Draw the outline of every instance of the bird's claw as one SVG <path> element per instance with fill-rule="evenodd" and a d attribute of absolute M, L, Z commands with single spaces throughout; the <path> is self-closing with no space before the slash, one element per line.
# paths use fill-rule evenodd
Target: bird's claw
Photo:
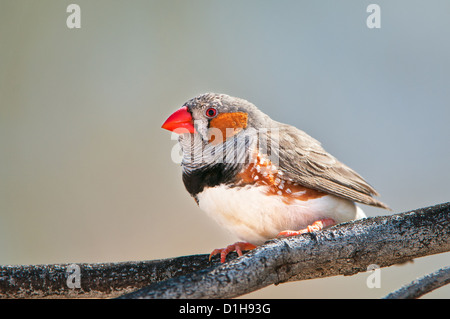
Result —
<path fill-rule="evenodd" d="M 217 255 L 215 254 L 220 254 L 221 258 L 221 263 L 224 263 L 226 259 L 227 254 L 233 251 L 237 252 L 238 256 L 242 256 L 243 255 L 242 251 L 245 250 L 251 250 L 258 247 L 254 245 L 246 242 L 236 242 L 235 244 L 229 245 L 225 248 L 214 249 L 211 253 L 209 257 L 209 260 L 211 260 L 212 256 Z"/>
<path fill-rule="evenodd" d="M 322 229 L 336 224 L 336 223 L 333 219 L 327 218 L 326 219 L 322 219 L 315 222 L 311 225 L 309 225 L 304 229 L 303 229 L 296 231 L 291 230 L 287 230 L 280 232 L 277 236 L 277 238 L 281 237 L 285 237 L 294 236 L 310 232 L 314 232 Z"/>

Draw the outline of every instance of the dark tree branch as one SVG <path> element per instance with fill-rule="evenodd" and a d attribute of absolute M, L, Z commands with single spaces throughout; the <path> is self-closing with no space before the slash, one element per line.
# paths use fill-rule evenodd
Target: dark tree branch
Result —
<path fill-rule="evenodd" d="M 446 267 L 431 274 L 426 275 L 420 278 L 415 280 L 409 284 L 391 293 L 384 297 L 384 299 L 415 299 L 420 297 L 432 291 L 445 285 L 450 283 L 450 267 Z"/>
<path fill-rule="evenodd" d="M 0 297 L 7 298 L 37 298 L 50 297 L 54 298 L 73 297 L 83 298 L 100 297 L 113 297 L 154 283 L 200 270 L 212 266 L 208 261 L 208 255 L 195 255 L 159 260 L 110 263 L 94 263 L 34 265 L 18 265 L 0 266 Z M 80 267 L 80 288 L 70 289 L 67 284 L 68 272 L 72 264 Z"/>
<path fill-rule="evenodd" d="M 369 264 L 376 264 L 381 268 L 408 261 L 414 258 L 450 251 L 450 204 L 448 203 L 406 213 L 381 217 L 368 218 L 349 223 L 344 223 L 316 233 L 310 233 L 281 240 L 273 240 L 237 259 L 211 270 L 204 270 L 151 285 L 121 298 L 233 298 L 260 289 L 269 285 L 284 282 L 340 275 L 350 275 L 366 271 Z"/>
<path fill-rule="evenodd" d="M 66 282 L 67 278 L 66 269 L 70 265 L 0 266 L 0 297 L 115 297 L 124 293 L 120 298 L 232 298 L 278 283 L 339 275 L 350 275 L 366 271 L 369 264 L 385 267 L 420 257 L 450 251 L 450 202 L 405 213 L 387 216 L 369 218 L 342 224 L 317 232 L 289 238 L 272 240 L 239 258 L 220 265 L 215 257 L 212 262 L 208 262 L 208 255 L 199 255 L 151 261 L 97 264 L 79 264 L 81 271 L 81 288 L 69 289 Z"/>

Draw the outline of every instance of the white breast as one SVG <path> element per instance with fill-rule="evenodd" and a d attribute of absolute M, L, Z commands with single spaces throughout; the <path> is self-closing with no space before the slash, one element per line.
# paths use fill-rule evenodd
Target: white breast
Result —
<path fill-rule="evenodd" d="M 300 230 L 320 219 L 331 218 L 339 223 L 365 217 L 363 211 L 352 202 L 332 195 L 327 195 L 319 198 L 306 200 L 295 200 L 289 204 L 283 201 L 280 196 L 266 194 L 266 186 L 260 186 L 230 187 L 222 185 L 216 187 L 206 188 L 198 195 L 199 207 L 219 223 L 233 233 L 240 239 L 258 246 L 269 239 L 275 238 L 278 233 L 285 230 Z"/>

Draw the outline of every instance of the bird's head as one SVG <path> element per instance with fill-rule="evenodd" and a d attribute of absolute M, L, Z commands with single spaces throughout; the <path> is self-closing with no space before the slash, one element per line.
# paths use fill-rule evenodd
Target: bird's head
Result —
<path fill-rule="evenodd" d="M 169 116 L 162 126 L 165 129 L 180 134 L 199 134 L 202 140 L 206 144 L 219 144 L 239 133 L 248 129 L 264 127 L 265 122 L 269 120 L 267 116 L 261 112 L 251 103 L 242 99 L 229 96 L 224 94 L 206 93 L 193 98 L 188 101 L 179 109 Z"/>

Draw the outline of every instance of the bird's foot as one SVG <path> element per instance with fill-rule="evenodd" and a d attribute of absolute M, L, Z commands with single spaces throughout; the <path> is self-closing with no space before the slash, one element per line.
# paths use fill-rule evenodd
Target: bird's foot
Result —
<path fill-rule="evenodd" d="M 245 250 L 251 250 L 258 247 L 254 245 L 246 242 L 237 242 L 231 245 L 230 245 L 225 248 L 216 249 L 212 251 L 209 257 L 210 261 L 212 257 L 213 256 L 220 253 L 221 259 L 221 263 L 224 263 L 226 259 L 227 254 L 233 251 L 237 252 L 238 256 L 243 256 L 242 251 Z"/>
<path fill-rule="evenodd" d="M 286 237 L 298 235 L 310 232 L 314 232 L 322 229 L 336 224 L 336 223 L 333 219 L 327 218 L 326 219 L 322 219 L 314 222 L 313 224 L 308 226 L 304 229 L 298 230 L 299 231 L 287 230 L 283 231 L 278 234 L 277 237 Z"/>

